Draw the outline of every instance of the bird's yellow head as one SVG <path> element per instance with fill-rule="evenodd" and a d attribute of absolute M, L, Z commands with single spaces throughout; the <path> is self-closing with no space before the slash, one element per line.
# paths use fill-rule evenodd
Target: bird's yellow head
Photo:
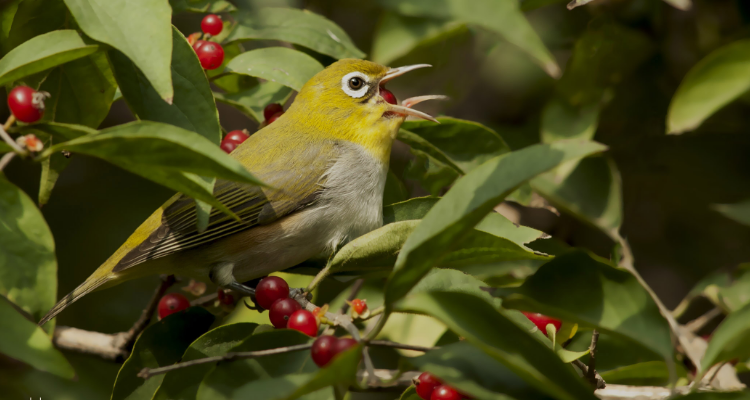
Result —
<path fill-rule="evenodd" d="M 424 64 L 397 68 L 389 68 L 373 62 L 355 59 L 344 59 L 333 64 L 317 74 L 305 84 L 292 105 L 284 116 L 276 122 L 304 124 L 304 128 L 296 127 L 297 131 L 316 136 L 317 139 L 333 139 L 346 140 L 359 144 L 383 161 L 387 162 L 393 140 L 401 124 L 409 115 L 438 122 L 432 117 L 410 107 L 424 100 L 440 98 L 444 96 L 422 96 L 404 100 L 401 105 L 388 103 L 381 95 L 381 90 L 386 82 L 411 70 L 429 66 Z"/>

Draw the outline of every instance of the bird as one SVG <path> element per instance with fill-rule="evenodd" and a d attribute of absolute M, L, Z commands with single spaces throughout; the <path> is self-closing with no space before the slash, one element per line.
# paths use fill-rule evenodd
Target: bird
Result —
<path fill-rule="evenodd" d="M 385 83 L 412 70 L 430 66 L 422 64 L 391 68 L 369 61 L 357 59 L 342 59 L 321 70 L 303 86 L 286 112 L 274 122 L 254 133 L 229 154 L 266 185 L 260 186 L 221 180 L 216 181 L 213 195 L 240 218 L 233 218 L 217 210 L 210 212 L 208 227 L 204 230 L 198 230 L 195 200 L 177 193 L 146 219 L 118 249 L 80 285 L 54 305 L 38 324 L 43 325 L 80 298 L 95 290 L 105 289 L 129 280 L 151 275 L 174 274 L 249 293 L 253 291 L 241 283 L 292 267 L 315 256 L 332 253 L 343 244 L 383 225 L 382 202 L 392 144 L 401 125 L 408 116 L 439 122 L 433 116 L 410 108 L 421 101 L 444 98 L 435 94 L 404 99 L 400 105 L 385 100 Z"/>

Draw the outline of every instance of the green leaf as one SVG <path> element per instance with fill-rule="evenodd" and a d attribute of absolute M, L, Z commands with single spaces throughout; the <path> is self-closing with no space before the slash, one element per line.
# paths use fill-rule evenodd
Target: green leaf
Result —
<path fill-rule="evenodd" d="M 629 365 L 606 371 L 598 371 L 603 379 L 608 383 L 615 384 L 649 386 L 659 386 L 666 385 L 669 380 L 669 371 L 665 362 L 661 361 L 651 361 Z"/>
<path fill-rule="evenodd" d="M 574 107 L 562 100 L 554 98 L 545 106 L 542 115 L 542 119 L 541 138 L 543 143 L 551 143 L 555 141 L 567 139 L 578 139 L 589 140 L 593 139 L 598 123 L 599 111 L 599 107 L 594 105 L 578 107 Z"/>
<path fill-rule="evenodd" d="M 417 395 L 416 390 L 414 385 L 411 385 L 402 393 L 399 399 L 400 400 L 419 400 L 422 398 Z"/>
<path fill-rule="evenodd" d="M 172 11 L 167 1 L 159 0 L 65 0 L 66 5 L 85 34 L 93 39 L 107 44 L 122 52 L 135 63 L 163 99 L 168 103 L 172 102 L 173 95 L 172 78 L 170 70 L 172 47 L 171 17 Z"/>
<path fill-rule="evenodd" d="M 708 347 L 701 362 L 701 373 L 705 373 L 712 366 L 718 363 L 734 359 L 744 359 L 750 356 L 750 302 L 740 309 L 729 314 L 714 331 L 708 344 Z"/>
<path fill-rule="evenodd" d="M 311 360 L 309 351 L 296 351 L 250 359 L 237 360 L 218 364 L 202 381 L 196 398 L 215 400 L 241 398 L 232 394 L 246 383 L 257 380 L 287 376 L 300 373 L 313 372 L 317 368 Z M 272 330 L 254 334 L 232 349 L 233 352 L 252 351 L 257 351 L 307 343 L 310 339 L 305 335 L 295 330 Z"/>
<path fill-rule="evenodd" d="M 308 80 L 323 69 L 322 65 L 312 57 L 299 51 L 282 47 L 270 47 L 246 52 L 234 58 L 226 67 L 227 71 L 261 78 L 287 86 L 295 90 L 299 91 Z"/>
<path fill-rule="evenodd" d="M 10 145 L 3 141 L 4 142 L 0 142 L 0 153 L 2 153 L 13 152 L 14 150 Z"/>
<path fill-rule="evenodd" d="M 33 322 L 27 319 L 15 309 L 14 305 L 5 298 L 0 295 L 0 353 L 1 353 L 30 365 L 36 369 L 47 372 L 68 379 L 74 378 L 75 374 L 73 368 L 65 358 L 61 352 L 55 349 L 49 336 Z"/>
<path fill-rule="evenodd" d="M 445 117 L 438 118 L 441 124 L 437 125 L 429 121 L 407 121 L 402 125 L 402 129 L 417 135 L 437 148 L 448 159 L 446 160 L 435 157 L 440 161 L 457 168 L 460 173 L 465 174 L 494 157 L 510 152 L 510 148 L 500 136 L 493 130 L 481 124 L 471 121 Z M 429 153 L 426 149 L 420 149 Z"/>
<path fill-rule="evenodd" d="M 69 14 L 62 0 L 24 0 L 17 3 L 17 7 L 13 15 L 6 15 L 9 19 L 6 26 L 6 20 L 2 21 L 3 31 L 7 30 L 7 39 L 3 44 L 3 51 L 6 53 L 23 43 L 33 38 L 58 29 L 64 29 L 68 27 Z"/>
<path fill-rule="evenodd" d="M 452 184 L 460 175 L 456 170 L 428 154 L 416 148 L 409 149 L 416 158 L 409 163 L 403 177 L 417 181 L 433 195 L 437 195 L 446 187 Z"/>
<path fill-rule="evenodd" d="M 461 392 L 474 398 L 504 400 L 512 399 L 506 395 L 519 399 L 536 399 L 545 397 L 544 394 L 525 382 L 504 365 L 477 347 L 464 341 L 460 341 L 428 352 L 421 356 L 409 359 L 409 363 L 413 364 L 421 370 L 430 372 Z"/>
<path fill-rule="evenodd" d="M 97 128 L 108 114 L 117 86 L 106 56 L 103 52 L 98 52 L 85 57 L 69 62 L 52 70 L 39 88 L 50 93 L 51 97 L 45 101 L 45 112 L 41 121 L 46 122 L 56 121 L 61 123 L 78 124 Z"/>
<path fill-rule="evenodd" d="M 348 243 L 338 251 L 330 263 L 332 272 L 351 271 L 361 271 L 385 269 L 390 269 L 394 264 L 400 250 L 407 238 L 421 221 L 401 221 L 386 225 L 359 237 Z"/>
<path fill-rule="evenodd" d="M 40 183 L 38 203 L 40 207 L 44 206 L 49 200 L 49 198 L 60 173 L 66 168 L 70 161 L 70 159 L 66 157 L 60 152 L 51 154 L 49 158 L 47 158 L 41 162 L 42 168 Z M 46 145 L 47 146 L 54 144 L 56 140 L 51 138 Z"/>
<path fill-rule="evenodd" d="M 550 348 L 531 336 L 523 329 L 484 300 L 466 293 L 444 292 L 428 292 L 406 297 L 397 304 L 396 310 L 426 314 L 436 318 L 448 326 L 452 331 L 500 362 L 526 382 L 542 390 L 554 398 L 565 399 L 596 399 L 590 388 L 573 370 L 571 366 L 564 364 Z"/>
<path fill-rule="evenodd" d="M 43 134 L 48 135 L 54 138 L 56 143 L 64 142 L 70 140 L 75 139 L 79 137 L 98 133 L 98 131 L 89 127 L 80 125 L 59 123 L 53 122 L 46 123 L 38 123 L 21 127 L 21 132 L 27 133 L 28 132 L 37 133 L 39 132 Z"/>
<path fill-rule="evenodd" d="M 383 197 L 383 204 L 388 205 L 407 200 L 409 197 L 409 193 L 405 185 L 399 177 L 390 169 L 389 169 L 386 180 Z"/>
<path fill-rule="evenodd" d="M 372 50 L 372 60 L 384 65 L 388 65 L 394 61 L 408 54 L 416 48 L 445 38 L 465 29 L 462 23 L 421 18 L 404 17 L 390 12 L 385 12 L 375 33 Z"/>
<path fill-rule="evenodd" d="M 717 204 L 712 206 L 713 209 L 719 212 L 725 216 L 737 222 L 745 225 L 750 226 L 750 200 L 744 200 L 737 203 L 731 204 Z"/>
<path fill-rule="evenodd" d="M 619 172 L 613 160 L 608 157 L 592 157 L 581 160 L 572 172 L 560 182 L 555 171 L 543 174 L 531 181 L 532 186 L 535 191 L 550 201 L 554 206 L 567 212 L 587 223 L 600 229 L 611 237 L 617 237 L 622 220 L 622 211 L 623 205 L 621 181 Z"/>
<path fill-rule="evenodd" d="M 439 197 L 421 197 L 419 198 L 413 198 L 402 202 L 389 205 L 383 208 L 383 216 L 384 224 L 389 224 L 395 222 L 411 220 L 421 220 L 440 199 Z"/>
<path fill-rule="evenodd" d="M 37 322 L 55 304 L 57 293 L 57 264 L 55 254 L 55 244 L 50 230 L 44 218 L 31 199 L 21 190 L 0 174 L 0 210 L 2 210 L 2 222 L 0 226 L 0 293 L 32 316 Z M 55 327 L 46 328 L 51 332 Z"/>
<path fill-rule="evenodd" d="M 391 304 L 405 295 L 433 265 L 455 247 L 455 242 L 478 223 L 506 196 L 522 183 L 566 161 L 604 150 L 604 146 L 594 142 L 571 141 L 535 145 L 491 159 L 458 180 L 442 199 L 432 208 L 405 243 L 386 287 L 386 305 Z M 465 194 L 472 193 L 472 197 Z"/>
<path fill-rule="evenodd" d="M 401 15 L 459 21 L 478 26 L 498 34 L 506 40 L 513 44 L 533 58 L 549 75 L 557 78 L 560 74 L 560 70 L 554 58 L 537 35 L 519 8 L 518 2 L 512 1 L 479 0 L 466 3 L 461 0 L 446 0 L 439 3 L 429 0 L 380 0 L 379 3 L 389 9 Z"/>
<path fill-rule="evenodd" d="M 262 82 L 256 86 L 236 93 L 222 93 L 214 92 L 214 96 L 216 100 L 232 106 L 260 123 L 264 121 L 263 110 L 269 104 L 275 103 L 284 104 L 293 92 L 291 88 L 285 86 L 274 82 Z"/>
<path fill-rule="evenodd" d="M 673 352 L 669 325 L 648 293 L 629 272 L 598 261 L 582 251 L 575 251 L 558 256 L 553 260 L 545 264 L 532 276 L 527 279 L 521 287 L 504 297 L 503 307 L 540 313 L 564 320 L 589 326 L 641 345 L 658 354 L 668 362 L 672 362 Z"/>
<path fill-rule="evenodd" d="M 747 91 L 750 87 L 750 39 L 736 40 L 712 52 L 693 67 L 684 78 L 671 101 L 667 118 L 667 132 L 671 134 L 678 134 L 695 129 L 705 120 L 718 110 L 734 100 Z"/>
<path fill-rule="evenodd" d="M 215 13 L 236 11 L 236 9 L 229 1 L 221 0 L 170 0 L 170 4 L 174 13 L 183 12 L 208 13 Z"/>
<path fill-rule="evenodd" d="M 221 140 L 221 129 L 219 123 L 218 113 L 208 81 L 195 52 L 184 37 L 177 29 L 172 28 L 172 51 L 171 71 L 174 94 L 172 104 L 168 104 L 161 99 L 160 95 L 141 71 L 122 53 L 116 50 L 110 51 L 110 57 L 118 84 L 128 105 L 139 119 L 167 123 L 199 134 L 218 147 Z"/>
<path fill-rule="evenodd" d="M 192 307 L 188 310 L 170 315 L 145 329 L 138 338 L 129 357 L 122 366 L 118 374 L 112 393 L 111 400 L 150 400 L 166 375 L 157 375 L 145 380 L 136 375 L 144 368 L 156 368 L 166 366 L 179 361 L 181 357 L 190 344 L 208 330 L 215 318 L 212 314 L 200 307 Z"/>
<path fill-rule="evenodd" d="M 180 361 L 184 362 L 207 357 L 224 355 L 251 335 L 258 325 L 253 323 L 238 323 L 220 326 L 204 334 L 193 342 L 185 351 Z M 168 372 L 164 377 L 160 386 L 154 395 L 153 400 L 188 399 L 195 399 L 197 394 L 200 383 L 205 375 L 209 373 L 213 367 L 211 364 L 204 364 Z"/>
<path fill-rule="evenodd" d="M 233 15 L 238 23 L 225 41 L 230 42 L 238 40 L 265 39 L 285 41 L 306 47 L 319 53 L 328 55 L 337 59 L 346 58 L 362 58 L 366 55 L 356 47 L 345 31 L 333 22 L 324 17 L 306 10 L 301 10 L 289 8 L 272 8 L 268 7 L 250 11 L 241 11 Z"/>
<path fill-rule="evenodd" d="M 50 32 L 33 38 L 12 50 L 0 60 L 0 86 L 19 79 L 86 56 L 98 51 L 99 46 L 85 43 L 78 32 L 74 30 L 61 30 Z"/>
<path fill-rule="evenodd" d="M 456 292 L 469 294 L 482 299 L 486 301 L 490 304 L 494 304 L 495 302 L 492 296 L 487 292 L 480 288 L 489 286 L 477 278 L 457 270 L 434 268 L 416 285 L 411 290 L 407 296 L 415 295 L 420 293 L 437 291 L 444 292 Z"/>

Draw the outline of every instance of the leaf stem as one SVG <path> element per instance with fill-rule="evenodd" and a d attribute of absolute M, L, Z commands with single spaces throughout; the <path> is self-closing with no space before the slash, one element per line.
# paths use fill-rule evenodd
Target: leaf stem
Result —
<path fill-rule="evenodd" d="M 12 152 L 6 154 L 1 158 L 0 159 L 0 171 L 4 170 L 5 167 L 9 164 L 11 160 L 15 157 L 16 153 Z"/>
<path fill-rule="evenodd" d="M 11 138 L 7 132 L 7 129 L 11 126 L 14 121 L 15 123 L 15 117 L 11 115 L 3 126 L 0 130 L 0 137 L 17 153 L 21 155 L 26 155 L 28 152 L 21 147 Z"/>

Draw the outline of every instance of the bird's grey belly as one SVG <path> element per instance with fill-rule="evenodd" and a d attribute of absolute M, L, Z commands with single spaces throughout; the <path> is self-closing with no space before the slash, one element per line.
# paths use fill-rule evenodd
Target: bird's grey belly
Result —
<path fill-rule="evenodd" d="M 190 265 L 202 265 L 195 271 L 186 271 L 186 275 L 194 276 L 200 279 L 205 279 L 207 269 L 216 264 L 228 262 L 234 264 L 233 274 L 236 280 L 242 282 L 293 266 L 322 253 L 329 253 L 349 241 L 382 226 L 382 203 L 387 167 L 357 145 L 347 144 L 344 152 L 326 174 L 325 188 L 312 205 L 267 225 L 256 227 L 201 247 L 199 251 L 186 251 L 180 256 L 190 258 Z M 194 257 L 206 258 L 198 263 Z"/>

